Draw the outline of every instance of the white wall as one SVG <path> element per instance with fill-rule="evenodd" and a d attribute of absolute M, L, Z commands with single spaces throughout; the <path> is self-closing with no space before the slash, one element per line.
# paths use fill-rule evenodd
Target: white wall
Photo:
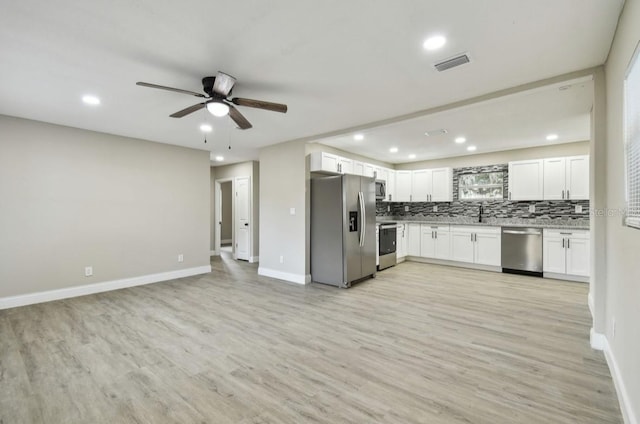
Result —
<path fill-rule="evenodd" d="M 621 378 L 623 399 L 628 405 L 629 423 L 637 423 L 640 411 L 640 231 L 622 226 L 620 214 L 615 214 L 606 220 L 606 246 L 602 246 L 607 253 L 606 262 L 607 303 L 606 308 L 606 337 L 611 356 L 617 366 Z M 625 207 L 625 170 L 623 136 L 623 84 L 625 71 L 640 38 L 640 0 L 627 0 L 616 33 L 613 45 L 605 67 L 607 98 L 606 201 L 608 209 L 614 211 Z M 616 326 L 615 336 L 613 332 L 614 319 Z"/>
<path fill-rule="evenodd" d="M 578 155 L 585 155 L 589 154 L 589 141 L 577 142 L 508 150 L 497 152 L 461 156 L 439 159 L 401 164 L 396 165 L 395 169 L 404 170 L 437 168 L 444 167 L 452 167 L 456 168 L 461 167 L 480 166 L 507 163 L 511 161 Z"/>
<path fill-rule="evenodd" d="M 209 156 L 208 152 L 4 116 L 0 117 L 0 299 L 9 297 L 197 267 L 209 266 Z M 84 277 L 84 266 L 92 266 L 94 276 Z M 184 263 L 178 263 L 177 255 L 184 254 Z"/>
<path fill-rule="evenodd" d="M 264 224 L 260 226 L 260 261 L 259 274 L 303 284 L 309 280 L 308 272 L 306 216 L 308 212 L 306 188 L 308 173 L 306 169 L 305 144 L 300 142 L 287 142 L 260 149 L 260 222 Z M 290 213 L 290 208 L 295 208 L 295 216 Z M 280 256 L 284 258 L 280 263 Z"/>

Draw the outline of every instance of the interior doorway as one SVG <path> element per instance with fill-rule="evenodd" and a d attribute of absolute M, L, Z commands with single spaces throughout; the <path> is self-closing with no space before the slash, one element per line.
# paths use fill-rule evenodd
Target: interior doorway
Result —
<path fill-rule="evenodd" d="M 214 201 L 215 205 L 214 212 L 214 250 L 216 255 L 226 254 L 235 259 L 250 261 L 252 249 L 251 222 L 252 210 L 250 177 L 238 177 L 215 180 L 214 189 Z"/>

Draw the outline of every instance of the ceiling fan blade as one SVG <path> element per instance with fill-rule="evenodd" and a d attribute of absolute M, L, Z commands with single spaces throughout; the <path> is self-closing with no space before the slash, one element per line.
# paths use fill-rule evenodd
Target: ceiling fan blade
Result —
<path fill-rule="evenodd" d="M 252 128 L 252 126 L 250 122 L 232 105 L 228 105 L 229 107 L 229 115 L 233 121 L 237 124 L 239 128 L 244 130 L 247 129 Z"/>
<path fill-rule="evenodd" d="M 136 85 L 141 86 L 159 89 L 187 94 L 192 95 L 198 97 L 204 98 L 207 97 L 203 94 L 187 90 L 158 85 L 144 82 L 137 82 Z"/>
<path fill-rule="evenodd" d="M 203 108 L 206 106 L 206 103 L 199 103 L 174 113 L 169 116 L 175 118 L 180 118 Z"/>
<path fill-rule="evenodd" d="M 288 109 L 286 104 L 282 104 L 257 100 L 242 98 L 234 98 L 230 101 L 236 105 L 249 107 L 263 109 L 282 113 L 286 113 Z"/>
<path fill-rule="evenodd" d="M 215 77 L 215 81 L 213 87 L 213 92 L 218 94 L 226 98 L 231 91 L 236 81 L 234 77 L 219 71 Z"/>

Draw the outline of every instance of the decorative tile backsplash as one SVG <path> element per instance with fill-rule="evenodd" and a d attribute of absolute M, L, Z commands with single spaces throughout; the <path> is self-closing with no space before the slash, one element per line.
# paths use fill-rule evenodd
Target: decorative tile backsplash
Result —
<path fill-rule="evenodd" d="M 413 217 L 478 217 L 479 207 L 483 205 L 483 216 L 487 218 L 562 219 L 576 219 L 589 220 L 589 200 L 541 201 L 512 201 L 504 199 L 500 200 L 487 199 L 483 200 L 458 200 L 458 183 L 459 175 L 464 174 L 491 172 L 504 172 L 504 193 L 508 193 L 508 164 L 503 164 L 479 167 L 457 168 L 453 170 L 453 202 L 376 202 L 376 216 Z M 582 213 L 574 213 L 577 205 L 582 206 Z M 535 205 L 535 212 L 530 212 L 530 205 Z M 435 206 L 438 211 L 433 211 Z M 409 208 L 405 212 L 405 207 Z"/>

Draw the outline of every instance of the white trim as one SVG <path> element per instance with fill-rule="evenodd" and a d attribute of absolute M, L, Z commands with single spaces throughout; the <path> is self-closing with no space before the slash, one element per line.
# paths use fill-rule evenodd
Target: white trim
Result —
<path fill-rule="evenodd" d="M 605 335 L 601 333 L 597 333 L 593 327 L 590 330 L 590 344 L 592 349 L 599 350 L 601 351 L 605 349 L 606 340 L 606 336 Z"/>
<path fill-rule="evenodd" d="M 586 276 L 580 276 L 569 274 L 557 273 L 543 272 L 543 278 L 552 279 L 585 283 L 590 283 L 590 277 Z"/>
<path fill-rule="evenodd" d="M 211 265 L 197 267 L 146 275 L 97 283 L 52 290 L 8 297 L 0 298 L 0 310 L 5 309 L 39 303 L 92 294 L 115 290 L 185 277 L 207 273 L 211 272 Z"/>
<path fill-rule="evenodd" d="M 249 263 L 255 263 L 259 262 L 259 256 L 250 256 L 249 259 Z"/>
<path fill-rule="evenodd" d="M 271 269 L 262 267 L 258 267 L 258 275 L 269 277 L 291 282 L 298 284 L 307 284 L 311 281 L 311 277 L 308 273 L 307 275 L 290 273 Z"/>
<path fill-rule="evenodd" d="M 223 239 L 219 242 L 221 242 L 221 244 L 232 244 L 232 239 Z"/>
<path fill-rule="evenodd" d="M 594 316 L 594 302 L 591 290 L 588 294 L 588 306 L 591 314 L 592 320 Z"/>
<path fill-rule="evenodd" d="M 604 341 L 604 353 L 614 384 L 618 397 L 618 399 L 625 424 L 639 424 L 635 414 L 632 408 L 632 404 L 628 393 L 620 370 L 612 350 L 605 336 Z"/>
<path fill-rule="evenodd" d="M 447 260 L 442 259 L 413 256 L 405 256 L 405 261 L 442 265 L 473 269 L 496 272 L 502 272 L 502 268 L 499 266 L 495 266 L 479 264 Z"/>

